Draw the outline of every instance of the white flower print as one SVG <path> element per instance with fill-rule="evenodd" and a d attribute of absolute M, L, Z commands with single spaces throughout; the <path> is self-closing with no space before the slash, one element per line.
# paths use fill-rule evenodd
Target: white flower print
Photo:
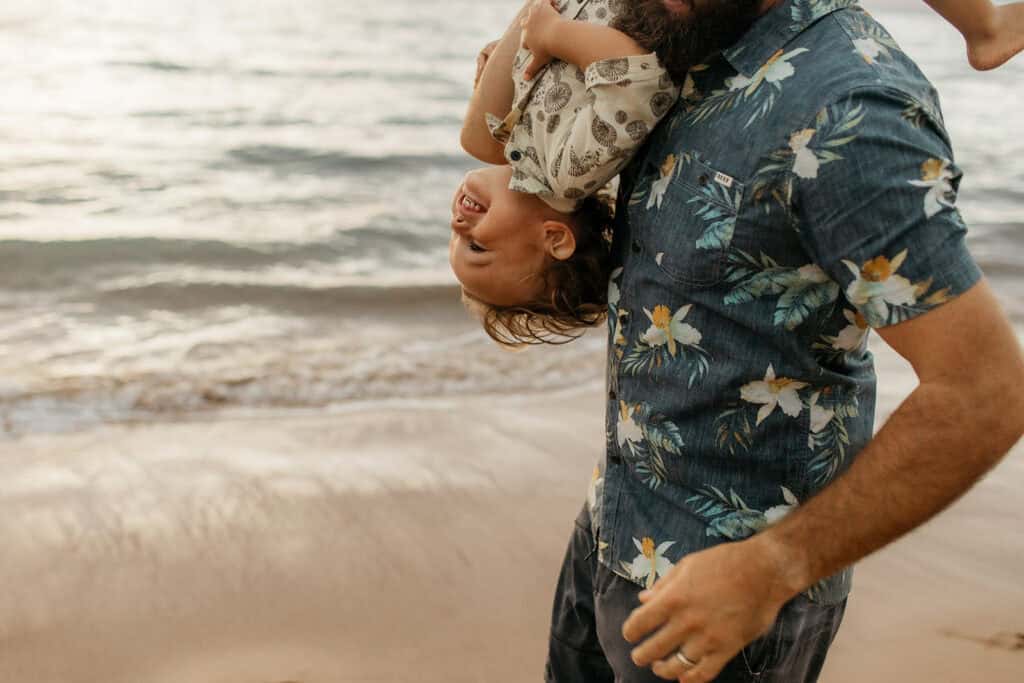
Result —
<path fill-rule="evenodd" d="M 843 315 L 850 324 L 841 330 L 838 336 L 829 339 L 834 349 L 845 351 L 856 351 L 862 347 L 869 333 L 870 328 L 864 316 L 858 312 L 846 309 Z"/>
<path fill-rule="evenodd" d="M 640 406 L 638 405 L 631 407 L 624 401 L 620 401 L 620 406 L 617 432 L 620 449 L 628 444 L 640 444 L 643 440 L 643 433 L 642 429 L 633 418 Z"/>
<path fill-rule="evenodd" d="M 883 54 L 888 54 L 888 51 L 873 38 L 866 37 L 864 38 L 856 39 L 852 41 L 856 52 L 869 64 L 874 64 L 879 56 Z"/>
<path fill-rule="evenodd" d="M 818 405 L 821 392 L 819 391 L 812 394 L 808 404 L 810 411 L 810 434 L 808 438 L 808 447 L 814 449 L 814 442 L 813 435 L 821 432 L 835 416 L 835 411 Z"/>
<path fill-rule="evenodd" d="M 821 164 L 814 151 L 808 148 L 808 144 L 816 133 L 816 129 L 805 129 L 796 132 L 791 136 L 789 145 L 794 154 L 793 173 L 803 179 L 816 179 Z"/>
<path fill-rule="evenodd" d="M 940 212 L 944 207 L 951 208 L 955 205 L 951 200 L 955 193 L 951 182 L 954 175 L 950 167 L 952 163 L 948 160 L 932 158 L 924 162 L 921 167 L 922 179 L 908 181 L 911 185 L 928 188 L 924 201 L 924 210 L 927 217 L 931 218 Z"/>
<path fill-rule="evenodd" d="M 795 495 L 787 488 L 783 486 L 781 488 L 786 504 L 772 507 L 767 510 L 763 513 L 766 522 L 769 526 L 776 523 L 786 516 L 794 509 L 799 506 L 799 502 Z"/>
<path fill-rule="evenodd" d="M 867 321 L 874 326 L 885 326 L 889 316 L 889 306 L 902 306 L 915 304 L 917 300 L 917 288 L 906 278 L 895 273 L 907 258 L 908 250 L 904 249 L 891 261 L 884 256 L 879 256 L 866 262 L 860 268 L 853 262 L 846 260 L 842 261 L 857 278 L 847 288 L 847 298 L 862 311 Z"/>
<path fill-rule="evenodd" d="M 751 382 L 741 387 L 741 398 L 749 403 L 762 404 L 758 412 L 756 424 L 759 425 L 770 416 L 777 406 L 781 408 L 783 413 L 791 417 L 798 417 L 802 411 L 803 405 L 798 394 L 799 390 L 805 388 L 809 384 L 786 378 L 776 378 L 773 366 L 769 364 L 764 380 Z"/>
<path fill-rule="evenodd" d="M 823 268 L 815 264 L 807 264 L 797 269 L 798 276 L 802 281 L 810 283 L 821 284 L 829 282 L 830 278 Z"/>
<path fill-rule="evenodd" d="M 661 208 L 663 198 L 673 177 L 677 161 L 675 154 L 669 154 L 663 162 L 660 168 L 660 175 L 658 179 L 652 182 L 650 194 L 645 208 L 649 210 L 653 207 Z"/>
<path fill-rule="evenodd" d="M 697 329 L 683 321 L 693 305 L 686 305 L 682 307 L 673 315 L 668 307 L 663 305 L 657 305 L 653 312 L 645 308 L 644 311 L 652 324 L 642 336 L 643 342 L 652 347 L 667 345 L 669 354 L 674 357 L 677 352 L 677 343 L 686 346 L 696 346 L 702 339 L 702 335 Z"/>
<path fill-rule="evenodd" d="M 647 588 L 652 588 L 657 578 L 662 577 L 672 568 L 673 564 L 662 554 L 676 542 L 674 541 L 665 541 L 656 547 L 653 539 L 645 536 L 641 541 L 633 537 L 633 543 L 640 552 L 633 560 L 629 567 L 630 576 L 634 579 L 644 579 Z"/>
<path fill-rule="evenodd" d="M 620 299 L 620 289 L 615 280 L 623 274 L 623 267 L 619 267 L 612 271 L 609 278 L 608 293 L 607 299 L 610 306 L 618 306 Z"/>
<path fill-rule="evenodd" d="M 726 87 L 729 91 L 736 91 L 745 88 L 750 85 L 752 79 L 742 74 L 737 75 L 726 79 L 724 83 Z"/>
<path fill-rule="evenodd" d="M 791 77 L 795 74 L 795 68 L 788 62 L 795 57 L 809 51 L 807 48 L 798 48 L 787 53 L 782 50 L 777 51 L 750 79 L 741 74 L 726 81 L 726 85 L 731 91 L 746 87 L 746 95 L 749 96 L 764 82 L 776 84 Z"/>
<path fill-rule="evenodd" d="M 599 465 L 595 465 L 589 486 L 587 496 L 589 508 L 592 518 L 598 503 L 598 490 L 603 484 L 603 479 Z"/>

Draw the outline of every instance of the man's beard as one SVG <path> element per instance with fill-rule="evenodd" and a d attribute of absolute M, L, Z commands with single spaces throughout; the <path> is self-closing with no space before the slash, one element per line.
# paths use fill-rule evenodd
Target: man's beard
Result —
<path fill-rule="evenodd" d="M 656 53 L 659 59 L 677 85 L 681 85 L 690 68 L 703 62 L 710 56 L 735 44 L 758 18 L 763 0 L 689 0 L 690 11 L 679 14 L 667 8 L 663 0 L 620 0 L 612 3 L 617 15 L 612 26 L 630 36 L 646 49 Z"/>

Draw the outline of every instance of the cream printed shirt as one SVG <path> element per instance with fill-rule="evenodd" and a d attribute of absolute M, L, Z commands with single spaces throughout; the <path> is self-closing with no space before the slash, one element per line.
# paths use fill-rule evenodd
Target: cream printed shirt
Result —
<path fill-rule="evenodd" d="M 492 135 L 505 146 L 505 157 L 514 170 L 509 189 L 537 195 L 558 212 L 574 212 L 582 199 L 597 192 L 619 173 L 655 126 L 667 113 L 678 99 L 679 91 L 653 53 L 594 62 L 585 71 L 565 62 L 555 60 L 528 82 L 523 76 L 532 54 L 520 47 L 513 64 L 514 97 L 512 110 L 503 120 L 488 113 L 487 122 Z M 568 0 L 559 10 L 563 17 L 605 25 L 610 23 L 618 0 Z"/>

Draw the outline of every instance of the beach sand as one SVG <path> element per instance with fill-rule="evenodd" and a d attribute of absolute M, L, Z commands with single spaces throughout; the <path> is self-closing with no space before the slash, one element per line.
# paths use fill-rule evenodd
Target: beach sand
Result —
<path fill-rule="evenodd" d="M 425 683 L 541 681 L 553 587 L 573 522 L 603 444 L 602 385 L 597 382 L 560 393 L 360 404 L 326 413 L 107 426 L 78 434 L 33 436 L 0 444 L 0 585 L 0 680 L 36 683 L 324 683 L 415 680 Z M 1018 682 L 1024 671 L 1024 533 L 1018 494 L 1024 484 L 1024 464 L 1019 449 L 946 514 L 860 565 L 844 625 L 824 673 L 823 681 L 959 681 Z M 911 388 L 909 369 L 889 351 L 878 359 L 883 382 L 879 422 Z"/>

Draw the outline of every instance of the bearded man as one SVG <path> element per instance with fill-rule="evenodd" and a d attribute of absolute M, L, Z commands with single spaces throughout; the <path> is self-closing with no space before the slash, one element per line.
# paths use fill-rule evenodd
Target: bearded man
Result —
<path fill-rule="evenodd" d="M 888 33 L 852 0 L 569 0 L 589 11 L 602 5 L 617 15 L 615 25 L 658 54 L 682 89 L 682 97 L 622 174 L 618 196 L 609 300 L 607 442 L 568 547 L 555 596 L 546 680 L 558 683 L 651 683 L 658 680 L 787 683 L 816 680 L 842 618 L 852 579 L 851 564 L 921 524 L 956 499 L 1001 458 L 1024 432 L 1024 365 L 1018 341 L 964 243 L 966 228 L 954 204 L 960 179 L 934 89 Z M 874 438 L 875 378 L 866 338 L 872 328 L 913 365 L 920 384 Z"/>

